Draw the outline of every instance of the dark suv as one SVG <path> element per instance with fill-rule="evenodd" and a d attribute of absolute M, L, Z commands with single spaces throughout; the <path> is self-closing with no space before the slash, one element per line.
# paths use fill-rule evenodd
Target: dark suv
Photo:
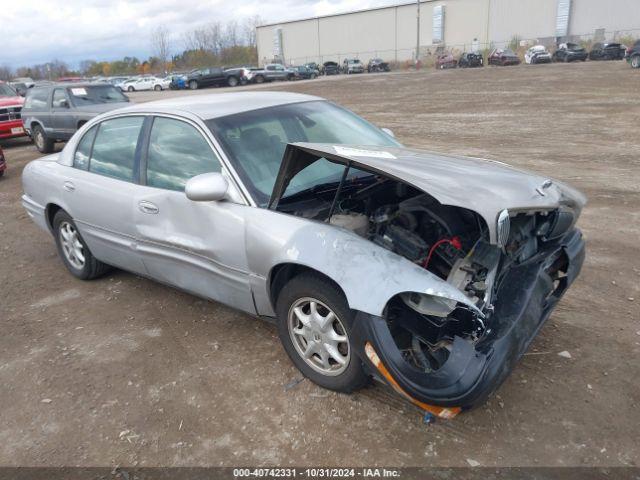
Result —
<path fill-rule="evenodd" d="M 625 58 L 632 68 L 640 68 L 640 40 L 637 40 L 632 47 L 629 47 L 626 51 Z"/>
<path fill-rule="evenodd" d="M 187 75 L 186 82 L 186 86 L 190 89 L 195 89 L 216 86 L 228 86 L 233 87 L 246 82 L 245 71 L 247 69 L 242 68 L 224 69 L 220 67 L 211 67 L 192 71 Z"/>
<path fill-rule="evenodd" d="M 25 130 L 32 138 L 38 150 L 42 153 L 49 153 L 53 151 L 55 142 L 68 140 L 86 122 L 99 114 L 128 105 L 129 99 L 119 89 L 108 83 L 80 83 L 76 84 L 54 84 L 29 89 L 21 112 Z"/>
<path fill-rule="evenodd" d="M 624 58 L 625 54 L 626 47 L 625 47 L 619 43 L 595 43 L 592 48 L 589 54 L 589 60 L 620 60 Z"/>

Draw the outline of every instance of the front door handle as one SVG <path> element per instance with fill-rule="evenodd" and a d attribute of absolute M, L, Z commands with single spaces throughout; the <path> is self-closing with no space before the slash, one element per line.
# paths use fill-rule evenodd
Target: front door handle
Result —
<path fill-rule="evenodd" d="M 146 201 L 140 201 L 138 205 L 141 212 L 147 214 L 156 214 L 159 212 L 159 208 L 154 204 L 152 202 Z"/>
<path fill-rule="evenodd" d="M 74 183 L 67 181 L 65 183 L 64 181 L 63 187 L 65 190 L 69 192 L 73 192 L 75 189 Z"/>

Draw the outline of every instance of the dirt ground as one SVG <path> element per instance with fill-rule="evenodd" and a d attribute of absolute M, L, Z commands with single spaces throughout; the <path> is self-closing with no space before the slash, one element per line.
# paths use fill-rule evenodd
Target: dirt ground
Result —
<path fill-rule="evenodd" d="M 638 135 L 640 75 L 623 62 L 582 63 L 369 75 L 270 85 L 264 88 L 317 94 L 349 107 L 377 125 L 391 128 L 405 145 L 500 160 L 569 182 L 586 193 L 590 201 L 579 222 L 589 247 L 583 272 L 508 380 L 486 405 L 448 422 L 424 425 L 420 412 L 378 384 L 351 396 L 324 391 L 301 378 L 282 350 L 273 326 L 227 308 L 120 271 L 96 281 L 82 282 L 69 275 L 57 257 L 51 236 L 35 227 L 20 204 L 22 167 L 40 154 L 26 140 L 4 143 L 9 170 L 0 183 L 0 328 L 0 465 L 94 466 L 323 465 L 466 466 L 474 461 L 486 466 L 640 465 L 638 430 L 640 423 L 640 142 Z M 142 101 L 174 95 L 216 93 L 211 91 L 135 93 L 132 100 Z M 566 350 L 572 358 L 557 355 Z"/>

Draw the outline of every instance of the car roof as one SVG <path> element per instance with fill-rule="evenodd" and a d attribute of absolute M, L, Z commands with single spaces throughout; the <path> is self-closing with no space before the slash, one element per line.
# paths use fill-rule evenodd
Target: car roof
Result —
<path fill-rule="evenodd" d="M 138 104 L 118 110 L 118 112 L 167 113 L 173 113 L 180 111 L 193 114 L 205 120 L 222 117 L 239 113 L 282 105 L 312 101 L 325 100 L 321 98 L 309 95 L 286 92 L 237 92 L 233 93 L 216 93 L 212 94 L 183 96 Z"/>

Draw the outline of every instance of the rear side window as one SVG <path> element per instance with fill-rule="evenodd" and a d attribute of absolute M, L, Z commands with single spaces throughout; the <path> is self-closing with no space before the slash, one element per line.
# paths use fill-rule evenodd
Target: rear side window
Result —
<path fill-rule="evenodd" d="M 41 109 L 46 109 L 50 90 L 46 88 L 33 88 L 28 91 L 25 101 L 24 108 Z"/>
<path fill-rule="evenodd" d="M 52 102 L 52 106 L 55 108 L 62 108 L 64 101 L 66 101 L 66 95 L 64 90 L 62 89 L 55 89 L 54 92 Z"/>
<path fill-rule="evenodd" d="M 73 166 L 76 168 L 83 170 L 88 170 L 90 156 L 93 143 L 97 129 L 97 126 L 94 126 L 84 135 L 78 144 L 74 157 Z"/>
<path fill-rule="evenodd" d="M 133 181 L 135 154 L 140 133 L 144 119 L 143 117 L 124 117 L 103 121 L 99 126 L 93 147 L 89 164 L 89 170 L 95 173 L 127 181 Z"/>
<path fill-rule="evenodd" d="M 184 192 L 184 186 L 189 179 L 202 173 L 221 172 L 221 165 L 217 157 L 204 137 L 192 126 L 182 121 L 168 118 L 155 117 L 151 131 L 147 160 L 147 185 L 153 187 Z"/>

